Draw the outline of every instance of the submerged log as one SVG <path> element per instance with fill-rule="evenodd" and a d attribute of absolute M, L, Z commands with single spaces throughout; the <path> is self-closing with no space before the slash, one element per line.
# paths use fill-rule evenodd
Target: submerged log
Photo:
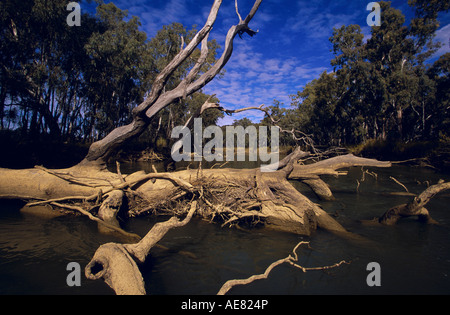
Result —
<path fill-rule="evenodd" d="M 438 223 L 433 219 L 431 217 L 428 210 L 424 207 L 434 196 L 440 192 L 445 190 L 450 189 L 450 182 L 444 183 L 446 182 L 441 181 L 437 184 L 429 187 L 418 196 L 414 197 L 412 201 L 406 204 L 402 204 L 394 207 L 385 212 L 378 220 L 379 223 L 387 225 L 393 225 L 397 223 L 399 219 L 406 217 L 417 216 L 421 220 L 432 224 Z"/>
<path fill-rule="evenodd" d="M 317 205 L 295 189 L 287 180 L 296 178 L 314 183 L 321 183 L 323 188 L 328 186 L 317 179 L 320 174 L 343 174 L 337 170 L 344 167 L 365 165 L 380 167 L 389 167 L 390 163 L 356 157 L 352 155 L 339 156 L 308 165 L 300 165 L 296 162 L 299 157 L 305 156 L 305 152 L 296 149 L 291 154 L 280 162 L 281 169 L 274 172 L 261 172 L 259 168 L 255 169 L 192 169 L 169 173 L 151 173 L 137 172 L 129 175 L 121 176 L 101 168 L 77 166 L 68 169 L 48 170 L 41 167 L 25 170 L 12 170 L 0 169 L 0 195 L 36 201 L 28 205 L 54 204 L 59 205 L 65 201 L 78 201 L 83 204 L 91 203 L 100 205 L 99 217 L 112 223 L 106 226 L 118 225 L 113 221 L 123 192 L 131 190 L 139 202 L 135 202 L 138 206 L 129 209 L 129 215 L 133 216 L 151 212 L 157 212 L 164 208 L 164 214 L 177 214 L 174 203 L 178 203 L 181 208 L 194 199 L 199 200 L 201 204 L 197 215 L 224 225 L 237 224 L 241 222 L 259 225 L 272 229 L 310 236 L 318 227 L 335 232 L 346 232 L 344 228 Z M 86 207 L 85 212 L 91 211 Z"/>

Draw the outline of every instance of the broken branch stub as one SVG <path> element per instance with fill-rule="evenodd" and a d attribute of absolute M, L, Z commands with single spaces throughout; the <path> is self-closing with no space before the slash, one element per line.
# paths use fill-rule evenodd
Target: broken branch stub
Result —
<path fill-rule="evenodd" d="M 114 290 L 117 295 L 144 295 L 145 291 L 144 282 L 142 276 L 136 263 L 127 251 L 122 244 L 108 243 L 99 247 L 95 253 L 93 258 L 85 268 L 85 275 L 88 279 L 97 280 L 101 278 Z"/>

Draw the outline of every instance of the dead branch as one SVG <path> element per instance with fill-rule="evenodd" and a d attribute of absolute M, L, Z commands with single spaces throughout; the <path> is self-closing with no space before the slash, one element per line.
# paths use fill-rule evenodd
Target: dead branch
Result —
<path fill-rule="evenodd" d="M 140 262 L 144 262 L 151 248 L 155 246 L 164 236 L 170 229 L 184 226 L 189 222 L 196 210 L 197 204 L 194 200 L 186 217 L 183 221 L 179 221 L 175 216 L 167 221 L 155 224 L 145 237 L 135 244 L 124 244 L 108 243 L 100 246 L 89 263 L 85 268 L 85 274 L 88 279 L 95 280 L 102 278 L 118 295 L 145 295 L 144 281 L 137 265 L 132 257 L 135 257 Z"/>
<path fill-rule="evenodd" d="M 420 219 L 432 224 L 438 223 L 432 219 L 428 211 L 424 206 L 438 193 L 445 190 L 450 189 L 450 182 L 444 183 L 446 182 L 441 181 L 437 184 L 429 187 L 418 196 L 414 197 L 412 201 L 406 204 L 399 205 L 388 210 L 379 218 L 378 222 L 382 224 L 389 225 L 393 225 L 397 223 L 397 221 L 403 217 L 416 216 Z"/>
<path fill-rule="evenodd" d="M 391 176 L 390 175 L 390 179 L 391 179 L 398 184 L 403 187 L 406 191 L 407 192 L 409 193 L 409 191 L 406 186 L 399 181 L 395 178 Z"/>
<path fill-rule="evenodd" d="M 186 225 L 191 219 L 197 208 L 197 202 L 193 201 L 191 204 L 190 209 L 187 215 L 184 220 L 180 221 L 178 218 L 174 217 L 164 222 L 156 223 L 150 231 L 139 243 L 135 244 L 128 244 L 124 245 L 127 251 L 135 257 L 141 262 L 144 262 L 146 257 L 153 246 L 161 240 L 170 229 L 181 227 Z"/>
<path fill-rule="evenodd" d="M 215 0 L 211 9 L 204 27 L 199 31 L 185 48 L 179 52 L 165 68 L 158 75 L 152 85 L 152 88 L 146 99 L 139 105 L 133 109 L 133 120 L 130 124 L 116 128 L 103 139 L 92 144 L 86 157 L 79 165 L 102 165 L 112 153 L 121 145 L 126 141 L 139 135 L 146 130 L 151 120 L 159 111 L 180 99 L 194 93 L 202 88 L 212 80 L 221 71 L 232 55 L 233 49 L 233 41 L 236 36 L 246 33 L 252 36 L 257 33 L 250 29 L 248 25 L 256 13 L 262 1 L 263 0 L 255 0 L 254 4 L 250 12 L 244 20 L 240 20 L 238 24 L 231 27 L 226 36 L 224 49 L 222 54 L 215 64 L 199 76 L 200 69 L 206 60 L 205 55 L 207 52 L 207 38 L 216 20 L 217 16 L 222 0 Z M 165 87 L 168 79 L 173 73 L 186 59 L 190 57 L 196 48 L 202 42 L 202 50 L 198 61 L 184 80 L 182 80 L 178 86 L 169 91 L 165 91 Z"/>
<path fill-rule="evenodd" d="M 129 182 L 124 181 L 120 184 L 112 187 L 89 196 L 70 196 L 40 201 L 26 204 L 29 206 L 41 205 L 47 203 L 57 202 L 62 201 L 77 200 L 90 201 L 98 198 L 100 193 L 102 197 L 115 190 L 120 190 L 140 184 L 148 180 L 153 179 L 163 179 L 168 180 L 172 182 L 182 188 L 188 191 L 192 191 L 193 187 L 190 183 L 183 179 L 179 178 L 171 173 L 151 173 L 139 177 Z M 72 182 L 71 179 L 67 181 Z"/>
<path fill-rule="evenodd" d="M 305 244 L 309 244 L 309 242 L 300 241 L 295 247 L 292 252 L 292 255 L 290 255 L 285 258 L 278 260 L 273 263 L 267 268 L 263 274 L 254 275 L 246 279 L 235 279 L 227 281 L 221 288 L 217 294 L 218 295 L 224 295 L 231 289 L 235 286 L 240 285 L 246 285 L 255 281 L 263 279 L 267 279 L 271 271 L 276 267 L 282 264 L 287 263 L 293 266 L 302 270 L 303 272 L 315 270 L 324 270 L 328 269 L 335 268 L 343 264 L 349 264 L 348 262 L 342 261 L 331 266 L 315 267 L 304 267 L 297 264 L 298 260 L 298 257 L 296 252 L 299 246 Z"/>
<path fill-rule="evenodd" d="M 355 156 L 352 154 L 348 154 L 335 157 L 320 161 L 316 163 L 305 165 L 300 165 L 298 164 L 294 165 L 294 170 L 289 174 L 289 179 L 303 179 L 314 178 L 319 175 L 332 175 L 337 176 L 345 174 L 336 170 L 340 169 L 355 166 L 387 167 L 391 167 L 391 162 L 385 161 L 380 161 L 373 159 L 363 158 Z"/>
<path fill-rule="evenodd" d="M 51 204 L 60 208 L 64 208 L 76 211 L 86 216 L 90 219 L 100 224 L 109 229 L 117 232 L 132 240 L 136 241 L 142 239 L 136 234 L 127 232 L 115 225 L 106 222 L 95 216 L 88 211 L 79 206 L 70 205 L 58 203 L 56 202 L 51 202 Z"/>

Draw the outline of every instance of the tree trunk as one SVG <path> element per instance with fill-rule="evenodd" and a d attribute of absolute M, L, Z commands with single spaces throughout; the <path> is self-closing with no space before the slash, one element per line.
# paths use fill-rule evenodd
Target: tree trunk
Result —
<path fill-rule="evenodd" d="M 0 198 L 20 199 L 29 200 L 28 207 L 47 205 L 79 212 L 98 222 L 102 228 L 120 233 L 135 241 L 138 237 L 121 229 L 116 217 L 124 202 L 128 205 L 128 217 L 150 212 L 174 215 L 184 215 L 190 210 L 182 222 L 175 218 L 157 225 L 138 243 L 127 245 L 109 243 L 101 246 L 85 270 L 87 277 L 91 279 L 102 278 L 120 294 L 145 294 L 143 281 L 134 258 L 142 262 L 149 251 L 169 229 L 186 224 L 194 214 L 224 226 L 263 227 L 303 235 L 311 235 L 319 227 L 336 234 L 353 239 L 361 239 L 350 232 L 318 206 L 295 189 L 288 181 L 294 179 L 302 180 L 311 187 L 319 197 L 332 200 L 332 194 L 327 185 L 320 179 L 321 175 L 346 175 L 338 169 L 357 166 L 389 167 L 391 163 L 345 155 L 307 165 L 298 164 L 297 159 L 308 154 L 297 149 L 279 163 L 279 169 L 269 174 L 258 169 L 192 169 L 169 173 L 150 173 L 138 172 L 124 176 L 106 170 L 106 163 L 111 155 L 127 141 L 139 135 L 147 128 L 151 119 L 161 110 L 174 102 L 199 90 L 212 80 L 223 68 L 232 55 L 234 36 L 246 33 L 252 36 L 257 34 L 247 26 L 256 13 L 262 0 L 256 0 L 249 14 L 242 20 L 235 3 L 240 23 L 231 27 L 227 33 L 223 55 L 205 73 L 199 74 L 208 54 L 208 37 L 215 21 L 222 1 L 215 0 L 205 25 L 158 75 L 147 98 L 133 110 L 133 120 L 130 124 L 116 128 L 103 139 L 92 144 L 85 159 L 76 166 L 67 169 L 49 170 L 42 167 L 20 170 L 0 169 Z M 201 42 L 201 52 L 196 64 L 182 82 L 171 91 L 165 91 L 165 86 L 170 76 L 194 51 Z M 207 107 L 218 108 L 219 104 L 212 104 L 206 101 L 199 114 Z"/>
<path fill-rule="evenodd" d="M 40 167 L 32 169 L 18 170 L 0 169 L 0 198 L 13 198 L 43 201 L 39 204 L 74 200 L 98 203 L 104 202 L 98 215 L 110 224 L 114 224 L 112 219 L 120 207 L 121 191 L 125 192 L 131 200 L 130 204 L 137 205 L 129 209 L 129 215 L 134 216 L 152 211 L 176 213 L 177 209 L 163 209 L 175 201 L 185 205 L 193 198 L 200 200 L 202 208 L 199 212 L 201 216 L 225 225 L 231 225 L 246 222 L 252 225 L 261 224 L 269 228 L 304 235 L 310 235 L 319 227 L 332 231 L 345 232 L 344 228 L 315 204 L 296 190 L 287 179 L 317 177 L 323 174 L 346 174 L 335 170 L 344 167 L 365 165 L 369 166 L 388 167 L 390 163 L 356 157 L 352 155 L 340 156 L 309 165 L 294 164 L 298 151 L 294 151 L 289 157 L 291 162 L 281 161 L 281 166 L 287 165 L 277 171 L 266 173 L 256 169 L 193 169 L 169 173 L 149 173 L 139 172 L 124 176 L 93 166 L 80 166 L 59 170 L 50 170 Z"/>

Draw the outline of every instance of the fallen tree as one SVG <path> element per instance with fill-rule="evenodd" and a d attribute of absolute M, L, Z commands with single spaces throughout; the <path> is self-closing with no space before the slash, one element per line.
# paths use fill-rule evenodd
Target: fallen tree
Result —
<path fill-rule="evenodd" d="M 118 163 L 116 173 L 107 170 L 106 164 L 111 156 L 121 145 L 142 133 L 157 113 L 174 102 L 199 90 L 214 78 L 223 68 L 232 55 L 234 36 L 246 34 L 252 36 L 257 33 L 248 26 L 263 0 L 256 0 L 250 12 L 243 20 L 235 3 L 240 23 L 230 28 L 226 37 L 223 55 L 207 70 L 200 74 L 208 53 L 208 37 L 215 21 L 222 1 L 215 0 L 205 24 L 193 38 L 158 75 L 147 98 L 133 110 L 133 122 L 115 129 L 103 139 L 92 144 L 86 157 L 77 165 L 64 169 L 48 169 L 38 166 L 34 168 L 18 170 L 0 169 L 0 198 L 21 199 L 28 201 L 27 207 L 47 205 L 80 213 L 97 222 L 102 232 L 117 233 L 125 238 L 124 244 L 109 243 L 100 247 L 84 271 L 89 279 L 103 278 L 118 294 L 144 294 L 145 290 L 138 266 L 138 262 L 143 262 L 151 249 L 170 229 L 186 225 L 194 214 L 199 217 L 224 226 L 252 227 L 257 226 L 303 235 L 312 235 L 318 227 L 349 239 L 362 240 L 359 236 L 348 231 L 317 204 L 311 201 L 292 186 L 289 180 L 299 180 L 309 186 L 321 199 L 332 200 L 334 195 L 320 176 L 329 175 L 341 176 L 347 174 L 342 169 L 354 166 L 390 167 L 392 163 L 357 157 L 350 154 L 337 156 L 314 163 L 308 163 L 303 159 L 312 155 L 319 157 L 309 138 L 305 135 L 292 130 L 282 130 L 312 149 L 313 153 L 302 151 L 299 146 L 290 154 L 280 161 L 276 170 L 272 172 L 262 172 L 259 168 L 239 170 L 227 168 L 189 169 L 169 173 L 147 172 L 141 171 L 130 174 L 122 174 Z M 156 224 L 144 238 L 123 230 L 117 220 L 118 215 L 130 217 L 146 214 L 160 214 L 174 216 L 170 220 Z M 194 51 L 201 44 L 201 52 L 196 64 L 180 84 L 170 91 L 165 89 L 167 81 L 171 75 Z M 229 114 L 244 110 L 262 110 L 271 115 L 262 106 L 230 111 L 207 101 L 193 117 L 201 115 L 208 108 L 217 108 Z M 181 222 L 177 217 L 186 217 Z"/>
<path fill-rule="evenodd" d="M 164 214 L 174 214 L 183 213 L 183 209 L 193 198 L 199 200 L 202 210 L 197 214 L 207 220 L 218 222 L 224 226 L 246 222 L 251 225 L 263 225 L 269 228 L 308 236 L 318 227 L 334 232 L 347 232 L 344 228 L 316 204 L 311 201 L 292 186 L 287 179 L 317 177 L 322 174 L 345 174 L 335 170 L 344 167 L 367 165 L 379 167 L 389 167 L 390 163 L 356 157 L 352 155 L 338 156 L 325 161 L 303 166 L 297 162 L 298 157 L 306 154 L 298 148 L 279 163 L 283 167 L 274 172 L 263 172 L 259 169 L 191 169 L 168 173 L 146 173 L 142 171 L 124 176 L 107 170 L 89 169 L 77 166 L 68 169 L 50 170 L 40 167 L 23 170 L 0 169 L 2 197 L 31 200 L 28 206 L 48 204 L 69 209 L 93 216 L 102 221 L 106 228 L 118 230 L 118 225 L 115 218 L 125 196 L 129 207 L 127 215 L 132 217 L 149 213 Z"/>

